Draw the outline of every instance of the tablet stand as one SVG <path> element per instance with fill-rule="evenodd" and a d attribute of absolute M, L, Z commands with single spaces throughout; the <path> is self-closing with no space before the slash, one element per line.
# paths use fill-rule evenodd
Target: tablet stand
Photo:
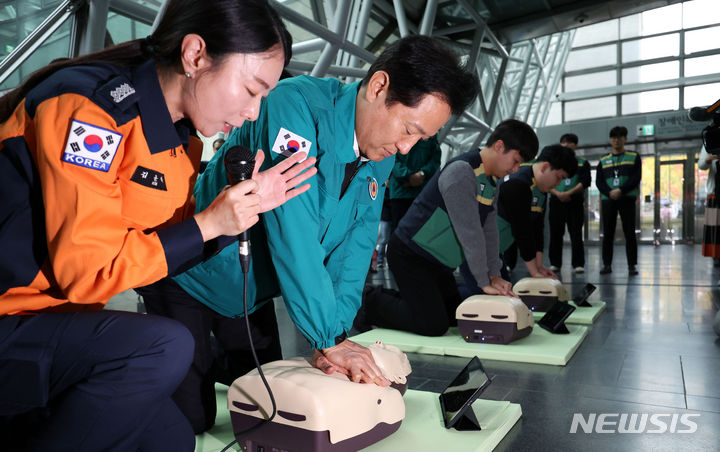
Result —
<path fill-rule="evenodd" d="M 581 307 L 592 307 L 592 304 L 591 304 L 586 300 L 581 301 L 583 302 L 578 303 L 573 300 L 573 302 L 576 306 Z"/>
<path fill-rule="evenodd" d="M 559 302 L 559 301 L 554 304 L 542 318 L 538 321 L 538 325 L 550 332 L 554 334 L 569 334 L 569 331 L 564 322 L 576 308 L 570 305 L 566 302 Z"/>
<path fill-rule="evenodd" d="M 561 321 L 561 322 L 557 324 L 551 329 L 549 331 L 554 334 L 569 334 L 569 331 L 567 327 L 564 322 L 565 321 Z"/>
<path fill-rule="evenodd" d="M 453 428 L 459 431 L 477 431 L 482 430 L 479 422 L 471 406 L 469 406 L 462 415 L 454 425 Z"/>

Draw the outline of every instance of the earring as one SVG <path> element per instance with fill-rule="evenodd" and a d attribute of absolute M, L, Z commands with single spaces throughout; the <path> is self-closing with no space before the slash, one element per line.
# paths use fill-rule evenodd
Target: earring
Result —
<path fill-rule="evenodd" d="M 191 74 L 189 72 L 185 72 L 185 74 L 184 74 L 186 78 L 191 78 Z"/>

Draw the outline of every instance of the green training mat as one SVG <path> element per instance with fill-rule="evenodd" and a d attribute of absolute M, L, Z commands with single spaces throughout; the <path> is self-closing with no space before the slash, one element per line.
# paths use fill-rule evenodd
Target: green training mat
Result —
<path fill-rule="evenodd" d="M 572 303 L 572 304 L 576 309 L 565 321 L 565 323 L 575 324 L 590 325 L 594 323 L 595 321 L 606 308 L 606 302 L 602 301 L 593 301 L 589 302 L 593 307 L 580 307 Z M 545 314 L 545 312 L 533 312 L 533 315 L 536 322 L 540 320 Z"/>
<path fill-rule="evenodd" d="M 457 327 L 451 327 L 445 335 L 437 337 L 429 337 L 401 331 L 377 328 L 348 339 L 366 346 L 380 340 L 387 344 L 395 345 L 403 351 L 425 354 L 446 355 L 469 357 L 477 356 L 482 359 L 557 365 L 564 365 L 568 362 L 587 334 L 588 326 L 567 325 L 570 334 L 552 334 L 535 324 L 531 335 L 506 345 L 465 342 L 460 335 Z"/>
<path fill-rule="evenodd" d="M 232 427 L 229 411 L 227 407 L 227 398 L 228 386 L 216 382 L 215 387 L 217 406 L 217 412 L 215 424 L 211 429 L 200 435 L 196 435 L 196 441 L 195 452 L 219 452 L 228 444 L 235 439 Z M 240 447 L 236 444 L 227 451 L 241 452 Z"/>
<path fill-rule="evenodd" d="M 438 394 L 429 392 L 409 390 L 404 395 L 406 416 L 397 432 L 377 443 L 362 450 L 369 452 L 394 452 L 408 450 L 419 452 L 443 450 L 476 451 L 492 451 L 505 436 L 521 416 L 521 405 L 503 401 L 495 401 L 479 399 L 474 402 L 472 407 L 481 426 L 481 431 L 459 431 L 445 429 L 440 409 Z M 217 414 L 215 426 L 206 433 L 196 436 L 195 452 L 219 452 L 234 439 L 227 403 L 227 386 L 216 384 Z M 236 444 L 227 451 L 241 452 L 240 447 Z"/>
<path fill-rule="evenodd" d="M 456 451 L 471 452 L 492 451 L 520 418 L 522 413 L 520 405 L 504 401 L 495 401 L 479 399 L 473 403 L 472 408 L 483 430 L 477 431 L 460 431 L 445 428 L 439 402 L 439 394 L 429 392 L 408 390 L 404 396 L 406 415 L 398 431 L 377 443 L 361 450 L 365 452 L 386 452 L 409 451 L 417 452 Z"/>

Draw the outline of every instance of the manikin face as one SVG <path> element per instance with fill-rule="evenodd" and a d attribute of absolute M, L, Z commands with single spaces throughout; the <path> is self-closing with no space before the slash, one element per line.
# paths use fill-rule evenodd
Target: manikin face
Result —
<path fill-rule="evenodd" d="M 425 95 L 415 107 L 410 107 L 397 103 L 387 106 L 385 102 L 389 80 L 386 73 L 380 71 L 373 76 L 366 87 L 359 92 L 356 110 L 356 118 L 355 129 L 361 155 L 373 161 L 380 161 L 397 153 L 407 154 L 414 145 L 421 139 L 427 139 L 436 134 L 439 129 L 447 122 L 451 113 L 448 103 L 440 97 L 433 95 Z"/>
<path fill-rule="evenodd" d="M 553 188 L 560 184 L 561 181 L 568 177 L 567 171 L 561 169 L 557 170 L 552 168 L 548 162 L 538 162 L 541 163 L 539 172 L 534 174 L 535 176 L 535 181 L 539 190 L 544 193 L 548 192 Z"/>
<path fill-rule="evenodd" d="M 277 46 L 264 53 L 250 54 L 232 54 L 225 57 L 218 63 L 202 69 L 189 81 L 185 106 L 185 116 L 189 117 L 196 129 L 205 136 L 211 136 L 220 131 L 228 133 L 232 127 L 240 127 L 245 120 L 254 121 L 258 116 L 261 99 L 266 96 L 277 84 L 284 66 L 284 56 L 281 48 Z"/>

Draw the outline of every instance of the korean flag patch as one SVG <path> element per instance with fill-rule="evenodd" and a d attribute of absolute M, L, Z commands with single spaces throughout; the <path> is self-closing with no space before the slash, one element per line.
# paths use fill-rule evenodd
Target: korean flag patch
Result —
<path fill-rule="evenodd" d="M 119 133 L 83 122 L 73 119 L 62 159 L 65 162 L 104 172 L 108 172 L 121 142 L 123 135 Z"/>
<path fill-rule="evenodd" d="M 282 155 L 286 157 L 290 157 L 296 153 L 296 152 L 303 151 L 307 154 L 312 146 L 312 142 L 284 128 L 280 128 L 280 129 L 272 147 L 272 152 Z"/>

